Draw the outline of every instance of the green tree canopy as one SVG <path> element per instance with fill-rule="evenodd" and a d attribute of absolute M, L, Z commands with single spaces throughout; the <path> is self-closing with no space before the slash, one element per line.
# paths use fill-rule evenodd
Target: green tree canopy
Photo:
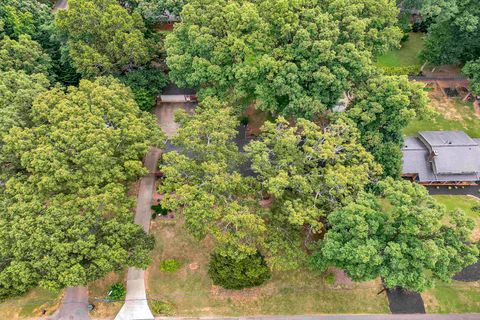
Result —
<path fill-rule="evenodd" d="M 471 84 L 470 84 L 472 92 L 476 95 L 480 95 L 480 57 L 476 60 L 469 61 L 462 70 L 463 73 L 471 79 Z"/>
<path fill-rule="evenodd" d="M 313 257 L 313 265 L 322 270 L 329 266 L 334 266 L 344 269 L 349 277 L 356 281 L 364 281 L 382 277 L 387 288 L 400 287 L 413 291 L 423 291 L 433 286 L 436 280 L 448 282 L 454 274 L 477 260 L 478 250 L 475 245 L 469 244 L 469 238 L 474 222 L 466 218 L 463 212 L 459 211 L 447 213 L 444 207 L 437 204 L 424 187 L 405 181 L 396 181 L 389 178 L 379 184 L 380 200 L 376 196 L 365 194 L 359 196 L 357 200 L 331 214 L 328 219 L 331 226 Z"/>
<path fill-rule="evenodd" d="M 147 23 L 154 23 L 163 21 L 167 21 L 169 17 L 178 17 L 183 7 L 187 0 L 138 0 L 137 2 L 138 4 L 136 10 L 140 13 Z"/>
<path fill-rule="evenodd" d="M 8 175 L 16 171 L 18 163 L 1 152 L 4 137 L 8 134 L 9 130 L 14 127 L 18 127 L 22 128 L 27 127 L 31 124 L 30 117 L 30 113 L 33 101 L 38 95 L 48 90 L 49 82 L 45 75 L 39 74 L 28 75 L 21 71 L 8 71 L 6 72 L 0 72 L 0 182 L 6 181 Z"/>
<path fill-rule="evenodd" d="M 342 207 L 355 200 L 358 194 L 363 191 L 365 185 L 373 181 L 380 172 L 379 166 L 373 161 L 373 157 L 359 144 L 359 134 L 352 123 L 343 118 L 323 128 L 307 120 L 299 119 L 296 125 L 291 125 L 281 117 L 277 121 L 266 123 L 258 140 L 254 140 L 245 147 L 263 194 L 267 194 L 275 200 L 268 219 L 270 228 L 268 243 L 269 247 L 267 257 L 276 268 L 289 268 L 297 264 L 301 245 L 299 236 L 303 230 L 307 230 L 307 244 L 311 235 L 323 233 L 328 215 L 331 211 Z"/>
<path fill-rule="evenodd" d="M 143 33 L 145 28 L 141 17 L 137 12 L 131 15 L 114 0 L 69 0 L 69 9 L 58 12 L 56 16 L 56 24 L 66 53 L 68 52 L 77 71 L 85 77 L 94 77 L 100 75 L 130 71 L 136 67 L 147 64 L 151 59 L 151 54 L 152 43 L 146 40 Z"/>
<path fill-rule="evenodd" d="M 384 176 L 399 177 L 401 172 L 402 158 L 401 148 L 403 144 L 403 130 L 411 120 L 417 117 L 426 116 L 428 112 L 427 106 L 428 100 L 420 85 L 408 81 L 407 77 L 379 76 L 368 80 L 357 89 L 354 94 L 355 97 L 347 112 L 348 116 L 355 122 L 361 133 L 361 144 L 374 155 L 376 161 L 382 165 Z"/>
<path fill-rule="evenodd" d="M 396 24 L 397 9 L 391 0 L 355 0 L 351 1 L 323 0 L 302 1 L 284 0 L 255 1 L 251 0 L 192 0 L 185 5 L 182 14 L 182 21 L 166 39 L 167 63 L 171 70 L 170 76 L 180 86 L 201 88 L 200 96 L 233 94 L 233 98 L 239 101 L 255 99 L 259 109 L 283 114 L 310 118 L 335 104 L 341 96 L 355 84 L 367 79 L 374 71 L 372 57 L 398 44 L 402 35 Z"/>
<path fill-rule="evenodd" d="M 44 52 L 40 44 L 33 40 L 27 35 L 20 35 L 18 40 L 10 39 L 8 36 L 0 41 L 0 71 L 17 70 L 23 70 L 26 74 L 41 73 L 48 75 L 52 67 L 50 58 L 48 54 Z"/>
<path fill-rule="evenodd" d="M 480 58 L 480 43 L 478 40 L 480 37 L 480 8 L 477 0 L 428 0 L 424 2 L 423 10 L 423 14 L 428 17 L 432 18 L 433 22 L 428 31 L 425 43 L 425 48 L 423 55 L 428 62 L 435 64 L 452 64 L 463 63 Z"/>
<path fill-rule="evenodd" d="M 3 27 L 5 34 L 13 38 L 17 39 L 20 35 L 25 34 L 32 36 L 35 40 L 44 37 L 44 29 L 52 20 L 49 6 L 36 0 L 2 0 L 0 3 L 0 23 Z"/>
<path fill-rule="evenodd" d="M 131 88 L 133 92 L 135 100 L 142 111 L 150 111 L 155 105 L 157 96 L 167 84 L 168 78 L 166 74 L 160 70 L 154 69 L 145 69 L 143 70 L 135 70 L 119 77 L 120 81 Z"/>
<path fill-rule="evenodd" d="M 84 285 L 103 276 L 110 271 L 120 270 L 127 266 L 146 268 L 149 263 L 149 252 L 153 247 L 153 239 L 146 235 L 140 226 L 134 224 L 131 209 L 135 205 L 133 201 L 125 197 L 125 187 L 120 184 L 111 184 L 101 188 L 93 186 L 84 188 L 77 194 L 64 194 L 46 195 L 43 190 L 26 179 L 16 178 L 10 180 L 7 184 L 0 212 L 0 257 L 2 261 L 0 268 L 0 298 L 21 294 L 38 285 L 51 289 L 58 289 L 70 286 Z"/>
<path fill-rule="evenodd" d="M 112 78 L 99 78 L 94 82 L 83 80 L 78 88 L 70 87 L 66 93 L 60 88 L 55 88 L 37 98 L 33 105 L 31 116 L 33 126 L 29 128 L 13 128 L 6 140 L 6 151 L 17 156 L 29 177 L 29 181 L 48 193 L 72 193 L 91 185 L 102 186 L 112 182 L 131 181 L 146 173 L 141 161 L 151 145 L 161 145 L 162 135 L 153 116 L 140 111 L 127 88 Z"/>
<path fill-rule="evenodd" d="M 68 286 L 83 285 L 110 272 L 127 266 L 146 267 L 149 262 L 149 251 L 153 245 L 152 238 L 146 235 L 140 226 L 134 224 L 131 209 L 134 203 L 126 194 L 127 184 L 147 172 L 140 161 L 151 146 L 160 146 L 164 138 L 153 116 L 140 111 L 128 89 L 113 78 L 99 78 L 94 82 L 83 80 L 78 88 L 70 87 L 66 93 L 58 87 L 39 95 L 34 101 L 30 115 L 30 126 L 12 128 L 4 140 L 2 152 L 10 159 L 15 159 L 19 167 L 16 174 L 11 176 L 0 193 L 1 208 L 0 213 L 0 297 L 22 293 L 36 285 L 56 289 Z"/>
<path fill-rule="evenodd" d="M 179 113 L 177 119 L 181 126 L 173 140 L 173 144 L 180 150 L 165 153 L 160 170 L 166 175 L 159 190 L 166 195 L 161 205 L 171 210 L 182 208 L 187 228 L 196 238 L 201 239 L 208 235 L 212 235 L 217 242 L 219 254 L 233 258 L 240 259 L 256 253 L 265 229 L 263 221 L 257 213 L 255 209 L 258 205 L 252 185 L 252 179 L 244 178 L 236 169 L 235 163 L 239 157 L 237 147 L 232 140 L 236 134 L 237 121 L 229 109 L 215 100 L 207 99 L 195 110 L 194 115 L 190 116 L 184 112 Z"/>

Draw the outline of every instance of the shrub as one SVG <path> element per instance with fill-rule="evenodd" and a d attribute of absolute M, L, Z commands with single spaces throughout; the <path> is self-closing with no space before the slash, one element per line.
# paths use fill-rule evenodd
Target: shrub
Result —
<path fill-rule="evenodd" d="M 151 209 L 157 214 L 161 214 L 159 215 L 165 216 L 167 215 L 169 211 L 161 206 L 161 204 L 157 204 L 159 205 L 155 205 L 151 206 Z"/>
<path fill-rule="evenodd" d="M 380 67 L 383 69 L 385 75 L 393 76 L 398 75 L 405 75 L 416 76 L 420 74 L 421 72 L 421 66 L 417 65 L 411 65 L 413 66 L 397 67 L 392 67 L 384 66 Z"/>
<path fill-rule="evenodd" d="M 336 273 L 331 272 L 327 274 L 324 279 L 325 283 L 329 285 L 333 285 L 334 284 L 336 279 L 335 274 Z"/>
<path fill-rule="evenodd" d="M 149 303 L 151 310 L 152 311 L 154 315 L 161 315 L 170 316 L 174 315 L 174 307 L 171 303 L 163 301 L 157 300 L 150 300 Z"/>
<path fill-rule="evenodd" d="M 480 204 L 477 204 L 472 206 L 472 211 L 474 211 L 476 213 L 480 213 Z"/>
<path fill-rule="evenodd" d="M 108 299 L 111 300 L 124 300 L 124 299 L 126 295 L 126 291 L 125 286 L 121 283 L 114 283 L 110 288 L 108 294 Z"/>
<path fill-rule="evenodd" d="M 244 115 L 245 116 L 241 116 L 240 121 L 241 125 L 244 125 L 245 126 L 249 124 L 249 117 Z"/>
<path fill-rule="evenodd" d="M 119 77 L 120 81 L 131 88 L 135 99 L 141 110 L 146 111 L 150 111 L 155 105 L 156 97 L 159 92 L 167 85 L 168 79 L 166 74 L 159 70 L 153 69 L 145 69 L 143 70 L 135 70 Z"/>
<path fill-rule="evenodd" d="M 174 259 L 169 259 L 162 261 L 160 264 L 160 270 L 164 272 L 175 272 L 181 267 L 181 263 L 178 261 Z"/>
<path fill-rule="evenodd" d="M 256 286 L 260 285 L 269 279 L 271 275 L 270 270 L 261 254 L 257 252 L 257 253 L 242 259 L 238 259 L 221 255 L 217 253 L 212 253 L 208 273 L 214 284 L 221 286 L 227 289 L 239 289 Z"/>

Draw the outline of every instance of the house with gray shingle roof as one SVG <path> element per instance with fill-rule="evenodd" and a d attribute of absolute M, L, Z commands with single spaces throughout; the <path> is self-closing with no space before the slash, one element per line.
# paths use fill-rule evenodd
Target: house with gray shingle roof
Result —
<path fill-rule="evenodd" d="M 480 139 L 472 139 L 468 135 L 461 131 L 427 131 L 419 133 L 416 137 L 407 137 L 404 142 L 404 147 L 402 148 L 403 158 L 402 176 L 422 184 L 429 185 L 474 185 L 480 183 Z"/>

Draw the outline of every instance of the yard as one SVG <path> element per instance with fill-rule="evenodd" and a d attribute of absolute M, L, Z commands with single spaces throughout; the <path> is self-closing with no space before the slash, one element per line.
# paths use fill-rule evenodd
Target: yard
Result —
<path fill-rule="evenodd" d="M 147 286 L 148 298 L 162 301 L 171 311 L 165 312 L 181 316 L 216 315 L 228 316 L 297 314 L 342 313 L 389 313 L 387 298 L 384 293 L 376 295 L 382 289 L 379 281 L 355 284 L 350 286 L 335 285 L 331 277 L 327 277 L 304 270 L 274 273 L 272 279 L 265 284 L 257 288 L 236 291 L 226 290 L 213 285 L 207 274 L 209 252 L 212 247 L 211 243 L 207 240 L 199 242 L 192 238 L 183 227 L 181 218 L 170 219 L 157 218 L 152 224 L 151 231 L 155 236 L 157 245 L 153 255 L 155 261 L 147 271 Z M 160 270 L 160 262 L 167 259 L 175 259 L 181 262 L 181 268 L 175 272 L 165 272 Z"/>
<path fill-rule="evenodd" d="M 126 285 L 126 271 L 116 273 L 112 272 L 108 274 L 103 278 L 97 280 L 93 282 L 89 283 L 88 288 L 89 298 L 89 302 L 95 306 L 94 310 L 90 314 L 91 316 L 97 318 L 103 318 L 114 317 L 122 307 L 123 302 L 111 302 L 101 301 L 107 297 L 109 289 L 113 284 L 118 282 Z"/>
<path fill-rule="evenodd" d="M 423 293 L 422 295 L 427 313 L 463 313 L 480 312 L 480 281 L 470 282 L 453 281 L 450 283 L 438 283 L 435 288 Z M 448 210 L 461 209 L 471 218 L 475 221 L 477 226 L 472 235 L 472 240 L 476 241 L 480 240 L 480 214 L 471 209 L 475 205 L 479 205 L 480 201 L 471 196 L 456 196 L 442 195 L 440 196 L 434 196 L 439 202 L 446 206 Z"/>
<path fill-rule="evenodd" d="M 38 288 L 29 291 L 28 293 L 20 297 L 8 299 L 0 303 L 0 319 L 7 319 L 12 320 L 24 318 L 37 317 L 42 316 L 43 310 L 47 310 L 47 316 L 54 312 L 57 308 L 60 302 L 61 294 L 57 292 L 52 292 L 48 290 Z"/>
<path fill-rule="evenodd" d="M 404 130 L 404 135 L 409 136 L 414 135 L 421 131 L 450 130 L 458 130 L 465 131 L 471 138 L 480 138 L 480 117 L 476 114 L 472 102 L 464 102 L 457 98 L 447 98 L 442 96 L 436 91 L 429 92 L 430 102 L 430 106 L 436 113 L 432 119 L 417 119 L 411 122 Z"/>
<path fill-rule="evenodd" d="M 422 33 L 410 33 L 407 41 L 403 43 L 402 48 L 393 50 L 377 58 L 377 64 L 382 67 L 405 67 L 415 65 L 421 65 L 422 63 L 418 56 L 419 52 L 423 49 L 424 42 Z"/>
<path fill-rule="evenodd" d="M 474 282 L 466 282 L 452 281 L 451 283 L 445 284 L 437 284 L 436 288 L 428 291 L 422 295 L 427 313 L 476 313 L 480 312 L 480 281 Z"/>

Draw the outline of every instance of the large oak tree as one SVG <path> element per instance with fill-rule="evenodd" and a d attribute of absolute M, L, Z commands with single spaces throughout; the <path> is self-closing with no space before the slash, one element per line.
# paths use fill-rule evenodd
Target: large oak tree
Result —
<path fill-rule="evenodd" d="M 116 0 L 69 0 L 69 9 L 58 12 L 56 18 L 56 25 L 59 30 L 64 49 L 69 55 L 76 70 L 85 77 L 94 77 L 100 75 L 125 72 L 146 64 L 151 60 L 151 51 L 153 44 L 145 39 L 144 32 L 145 28 L 141 16 L 137 13 L 129 14 L 127 10 L 120 6 Z"/>
<path fill-rule="evenodd" d="M 469 242 L 474 223 L 460 211 L 446 213 L 445 207 L 437 204 L 424 187 L 405 181 L 397 181 L 390 178 L 379 184 L 379 195 L 362 194 L 355 201 L 329 215 L 330 228 L 321 242 L 318 251 L 313 257 L 313 265 L 322 270 L 329 266 L 334 266 L 344 269 L 349 277 L 356 281 L 367 281 L 381 276 L 387 288 L 401 287 L 413 291 L 422 291 L 433 286 L 436 281 L 448 282 L 454 274 L 476 261 L 478 257 L 478 248 Z"/>
<path fill-rule="evenodd" d="M 337 103 L 338 99 L 355 84 L 367 79 L 375 69 L 371 57 L 399 44 L 402 32 L 395 26 L 398 10 L 393 2 L 388 0 L 318 1 L 269 0 L 263 1 L 241 0 L 192 0 L 185 5 L 182 12 L 182 20 L 167 37 L 167 63 L 171 70 L 170 76 L 179 86 L 198 87 L 201 95 L 233 96 L 235 100 L 244 101 L 257 100 L 258 108 L 276 113 L 310 118 Z"/>
<path fill-rule="evenodd" d="M 30 115 L 30 125 L 23 127 L 13 127 L 5 137 L 2 153 L 18 167 L 0 191 L 1 208 L 0 213 L 0 297 L 22 293 L 31 287 L 39 285 L 54 289 L 85 284 L 110 272 L 129 266 L 146 267 L 149 262 L 148 254 L 153 245 L 152 239 L 145 234 L 141 227 L 134 224 L 131 209 L 135 203 L 125 195 L 128 184 L 147 172 L 141 160 L 151 146 L 160 146 L 164 138 L 156 124 L 154 117 L 139 110 L 130 90 L 112 78 L 99 78 L 94 82 L 83 80 L 78 88 L 70 87 L 66 92 L 58 87 L 39 95 L 34 101 Z"/>
<path fill-rule="evenodd" d="M 370 79 L 358 87 L 354 94 L 354 98 L 347 111 L 348 116 L 353 119 L 361 133 L 361 144 L 374 155 L 376 161 L 382 165 L 384 176 L 400 177 L 403 157 L 401 150 L 404 141 L 403 130 L 413 119 L 427 116 L 430 112 L 427 106 L 428 101 L 426 95 L 423 91 L 421 85 L 411 82 L 405 77 L 378 76 Z"/>

